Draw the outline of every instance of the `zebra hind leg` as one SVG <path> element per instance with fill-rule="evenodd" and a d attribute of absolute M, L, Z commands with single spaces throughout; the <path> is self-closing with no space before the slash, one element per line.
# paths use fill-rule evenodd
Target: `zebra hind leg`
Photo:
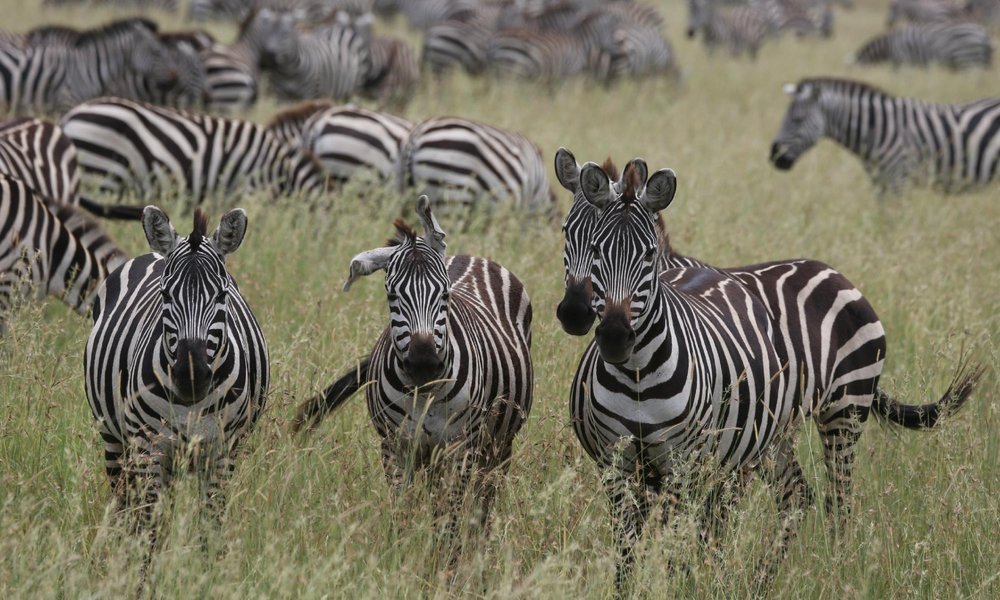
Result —
<path fill-rule="evenodd" d="M 852 490 L 852 474 L 856 445 L 870 410 L 873 385 L 871 380 L 866 379 L 847 384 L 826 403 L 817 416 L 817 425 L 822 443 L 829 485 L 825 501 L 826 510 L 835 527 L 835 533 L 843 528 L 852 510 L 851 494 Z"/>
<path fill-rule="evenodd" d="M 721 544 L 726 532 L 731 509 L 744 497 L 750 481 L 750 474 L 741 470 L 712 486 L 704 503 L 700 517 L 699 542 L 718 567 L 722 565 L 722 553 Z"/>

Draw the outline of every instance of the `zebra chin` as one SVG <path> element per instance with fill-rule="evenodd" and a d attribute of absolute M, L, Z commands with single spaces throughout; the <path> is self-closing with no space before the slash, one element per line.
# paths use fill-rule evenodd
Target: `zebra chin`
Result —
<path fill-rule="evenodd" d="M 208 359 L 206 342 L 202 340 L 183 339 L 178 342 L 175 361 L 170 370 L 171 381 L 175 392 L 175 400 L 182 405 L 192 405 L 200 401 L 206 396 L 212 385 L 213 375 Z"/>
<path fill-rule="evenodd" d="M 636 333 L 627 320 L 623 318 L 606 317 L 595 329 L 595 340 L 601 357 L 604 362 L 617 365 L 623 364 L 631 358 L 636 339 Z"/>
<path fill-rule="evenodd" d="M 409 349 L 405 356 L 400 357 L 403 370 L 414 385 L 418 387 L 443 378 L 445 374 L 445 363 L 438 353 L 432 339 L 420 339 L 415 335 L 411 340 Z"/>

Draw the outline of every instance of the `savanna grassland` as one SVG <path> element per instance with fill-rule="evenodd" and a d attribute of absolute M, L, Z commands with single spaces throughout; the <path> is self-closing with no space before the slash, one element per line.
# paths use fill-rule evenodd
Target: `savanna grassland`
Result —
<path fill-rule="evenodd" d="M 833 264 L 864 292 L 883 320 L 889 344 L 883 386 L 902 401 L 925 404 L 945 391 L 964 350 L 988 369 L 969 406 L 935 434 L 900 431 L 869 421 L 856 461 L 855 515 L 834 537 L 823 509 L 811 509 L 772 590 L 775 598 L 994 598 L 1000 595 L 1000 390 L 996 367 L 1000 353 L 1000 204 L 996 185 L 980 193 L 948 197 L 922 190 L 879 202 L 858 161 L 828 141 L 818 144 L 789 174 L 775 171 L 766 158 L 787 103 L 780 84 L 806 76 L 839 75 L 863 79 L 897 93 L 950 102 L 1000 95 L 999 67 L 962 73 L 932 70 L 848 67 L 844 57 L 884 25 L 886 1 L 860 1 L 852 12 L 839 11 L 836 35 L 832 40 L 783 40 L 765 46 L 756 62 L 710 55 L 684 36 L 686 9 L 680 0 L 664 2 L 668 34 L 684 71 L 683 81 L 629 81 L 610 89 L 580 80 L 554 90 L 456 77 L 439 85 L 426 81 L 404 116 L 461 115 L 520 130 L 539 144 L 548 163 L 559 146 L 569 147 L 581 161 L 643 156 L 654 170 L 668 165 L 677 172 L 680 190 L 665 215 L 676 248 L 715 264 L 728 266 L 803 255 Z M 194 481 L 182 480 L 165 509 L 163 547 L 152 562 L 150 587 L 158 597 L 377 597 L 610 598 L 614 559 L 607 506 L 596 469 L 575 440 L 568 418 L 568 386 L 588 338 L 570 338 L 560 330 L 554 311 L 562 292 L 562 237 L 557 223 L 524 223 L 501 210 L 488 225 L 448 229 L 449 252 L 493 257 L 522 278 L 534 304 L 535 402 L 493 514 L 492 532 L 449 572 L 436 541 L 426 490 L 419 487 L 393 499 L 381 471 L 375 435 L 360 395 L 308 437 L 292 437 L 288 425 L 298 403 L 318 391 L 367 352 L 386 321 L 386 303 L 379 276 L 360 282 L 347 294 L 339 292 L 353 254 L 379 245 L 391 232 L 391 220 L 415 197 L 356 185 L 340 191 L 325 208 L 249 197 L 238 201 L 251 215 L 247 240 L 229 264 L 269 340 L 273 378 L 268 408 L 231 482 L 225 523 L 218 532 L 198 513 Z M 120 597 L 135 594 L 141 546 L 113 519 L 99 438 L 84 396 L 82 356 L 91 323 L 55 300 L 21 309 L 0 348 L 0 598 Z M 720 567 L 699 552 L 693 519 L 681 516 L 668 527 L 651 527 L 641 544 L 635 592 L 645 598 L 746 596 L 755 564 L 778 525 L 770 490 L 758 484 L 736 508 Z M 110 10 L 41 8 L 39 0 L 2 0 L 3 28 L 20 30 L 46 22 L 88 27 L 114 16 Z M 814 426 L 804 424 L 798 450 L 811 485 L 823 492 L 825 472 Z M 109 224 L 112 235 L 132 254 L 148 252 L 139 224 Z M 162 201 L 182 233 L 190 231 L 190 216 L 173 197 Z M 277 105 L 264 100 L 249 117 L 265 122 Z M 154 14 L 165 29 L 184 26 L 176 15 Z M 225 41 L 236 29 L 218 24 L 211 29 Z M 562 211 L 569 206 L 569 194 L 557 190 Z M 200 530 L 210 532 L 207 553 Z M 211 207 L 214 224 L 223 207 Z"/>

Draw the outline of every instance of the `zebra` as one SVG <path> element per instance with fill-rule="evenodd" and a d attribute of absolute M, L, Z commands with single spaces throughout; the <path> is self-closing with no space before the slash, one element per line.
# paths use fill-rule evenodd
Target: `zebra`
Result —
<path fill-rule="evenodd" d="M 486 71 L 493 32 L 479 24 L 450 20 L 431 27 L 425 32 L 421 55 L 421 64 L 436 76 L 440 77 L 457 66 L 461 66 L 466 72 L 472 75 L 480 74 Z"/>
<path fill-rule="evenodd" d="M 418 187 L 431 198 L 432 203 L 459 204 L 469 207 L 485 199 L 494 203 L 507 202 L 532 214 L 547 214 L 554 206 L 555 201 L 538 147 L 519 133 L 456 117 L 438 117 L 425 120 L 414 126 L 402 146 L 398 184 L 401 192 L 407 188 Z"/>
<path fill-rule="evenodd" d="M 426 30 L 435 25 L 447 21 L 471 21 L 477 17 L 481 8 L 480 3 L 475 0 L 407 0 L 400 3 L 400 9 L 413 29 Z"/>
<path fill-rule="evenodd" d="M 388 246 L 363 252 L 352 259 L 345 291 L 359 278 L 384 269 L 390 319 L 365 363 L 369 414 L 381 441 L 382 464 L 392 487 L 398 488 L 417 470 L 443 466 L 457 470 L 458 482 L 450 492 L 451 532 L 457 527 L 457 501 L 470 487 L 480 504 L 476 521 L 485 528 L 498 483 L 496 475 L 504 473 L 510 461 L 513 440 L 529 415 L 532 403 L 533 370 L 530 352 L 532 308 L 527 292 L 514 274 L 492 260 L 468 256 L 446 256 L 445 234 L 431 211 L 427 196 L 419 197 L 416 210 L 424 230 L 423 238 L 397 218 L 395 239 Z M 321 396 L 303 403 L 296 419 L 296 428 L 315 423 L 349 396 L 341 394 L 335 398 Z M 353 393 L 357 376 L 354 370 L 342 378 Z"/>
<path fill-rule="evenodd" d="M 304 129 L 315 114 L 335 106 L 328 100 L 307 100 L 274 114 L 266 126 L 267 131 L 289 147 L 302 148 Z"/>
<path fill-rule="evenodd" d="M 930 184 L 948 193 L 957 193 L 986 185 L 995 179 L 1000 161 L 1000 145 L 996 125 L 1000 116 L 1000 99 L 987 99 L 960 104 L 935 104 L 917 99 L 895 97 L 866 83 L 843 79 L 821 78 L 803 80 L 796 84 L 786 84 L 784 90 L 792 99 L 779 131 L 772 144 L 770 158 L 774 166 L 781 170 L 790 170 L 798 159 L 824 135 L 858 156 L 881 197 L 901 191 L 907 183 Z"/>
<path fill-rule="evenodd" d="M 836 355 L 820 350 L 825 377 L 810 379 L 798 374 L 795 353 L 783 343 L 766 304 L 737 279 L 720 270 L 690 266 L 660 271 L 657 255 L 660 250 L 655 214 L 670 205 L 676 190 L 676 174 L 666 168 L 645 179 L 645 164 L 638 158 L 626 167 L 620 189 L 592 162 L 581 168 L 579 185 L 585 199 L 599 211 L 591 236 L 593 305 L 600 322 L 578 368 L 571 391 L 571 417 L 578 440 L 600 469 L 612 507 L 613 530 L 619 555 L 615 587 L 620 594 L 628 588 L 634 557 L 633 550 L 655 501 L 667 517 L 691 480 L 692 465 L 731 474 L 740 482 L 759 471 L 774 489 L 782 522 L 778 558 L 765 560 L 758 567 L 755 583 L 759 593 L 767 590 L 812 496 L 794 452 L 795 420 L 813 417 L 819 425 L 832 492 L 841 519 L 850 513 L 849 495 L 855 443 L 870 412 L 913 430 L 936 427 L 943 413 L 960 409 L 972 392 L 983 369 L 961 365 L 951 387 L 938 402 L 920 406 L 900 404 L 877 386 L 885 358 L 885 334 L 872 308 L 859 293 L 828 296 L 824 305 L 836 304 L 841 318 L 822 323 L 822 338 L 836 339 L 841 344 Z M 714 522 L 711 528 L 717 532 L 724 523 Z M 822 279 L 811 283 L 822 288 Z"/>
<path fill-rule="evenodd" d="M 247 228 L 247 212 L 238 208 L 227 212 L 212 235 L 207 234 L 208 217 L 200 208 L 195 210 L 193 231 L 188 237 L 179 237 L 166 214 L 152 205 L 143 210 L 142 225 L 152 252 L 130 260 L 105 279 L 94 302 L 92 330 L 85 349 L 84 364 L 86 395 L 104 445 L 105 470 L 119 509 L 139 508 L 152 550 L 156 533 L 151 521 L 153 505 L 178 470 L 190 465 L 199 475 L 205 504 L 221 519 L 225 501 L 223 486 L 234 470 L 238 447 L 263 413 L 269 382 L 269 362 L 267 344 L 258 322 L 226 267 L 225 258 L 241 247 Z"/>
<path fill-rule="evenodd" d="M 891 28 L 902 22 L 906 22 L 918 24 L 925 23 L 939 23 L 956 21 L 962 18 L 965 12 L 963 6 L 951 0 L 891 0 L 887 20 L 887 28 Z"/>
<path fill-rule="evenodd" d="M 537 32 L 526 30 L 507 30 L 493 36 L 490 43 L 488 61 L 493 71 L 502 75 L 542 81 L 552 83 L 586 72 L 592 55 L 586 39 L 575 32 Z"/>
<path fill-rule="evenodd" d="M 689 20 L 687 32 L 689 38 L 693 38 L 698 32 L 702 33 L 704 45 L 710 50 L 719 45 L 726 45 L 734 57 L 744 53 L 754 59 L 759 49 L 772 30 L 771 22 L 765 12 L 753 5 L 742 5 L 726 8 L 722 10 L 717 9 L 715 0 L 688 0 L 689 12 Z"/>
<path fill-rule="evenodd" d="M 147 199 L 171 190 L 181 191 L 184 199 L 197 204 L 209 197 L 229 198 L 236 194 L 256 190 L 314 198 L 326 190 L 326 177 L 320 165 L 310 153 L 286 146 L 260 125 L 247 121 L 185 112 L 122 99 L 105 98 L 79 105 L 64 115 L 60 123 L 65 133 L 77 147 L 85 189 L 116 193 L 120 197 L 131 190 L 139 199 Z M 138 218 L 135 207 L 124 207 L 119 212 L 106 215 L 121 218 Z"/>
<path fill-rule="evenodd" d="M 370 15 L 352 21 L 342 13 L 338 13 L 334 21 L 309 30 L 295 30 L 291 35 L 273 36 L 265 43 L 261 57 L 262 67 L 268 70 L 272 88 L 281 100 L 300 100 L 320 98 L 331 98 L 338 101 L 347 101 L 361 90 L 371 69 L 371 47 Z"/>
<path fill-rule="evenodd" d="M 77 151 L 71 140 L 53 123 L 38 118 L 23 117 L 0 123 L 0 173 L 22 181 L 53 210 L 62 205 L 77 205 L 79 201 L 80 175 L 78 170 Z"/>
<path fill-rule="evenodd" d="M 21 301 L 33 295 L 40 298 L 53 294 L 82 315 L 88 312 L 98 285 L 115 269 L 125 261 L 125 254 L 104 232 L 97 224 L 71 205 L 53 206 L 25 182 L 0 172 L 0 258 L 0 337 L 7 331 L 7 322 L 13 308 Z"/>
<path fill-rule="evenodd" d="M 988 68 L 991 63 L 993 49 L 988 31 L 980 25 L 972 23 L 946 23 L 904 26 L 874 37 L 863 45 L 854 55 L 854 62 L 861 64 L 870 64 L 890 62 L 894 65 L 911 64 L 924 66 L 936 62 L 954 70 L 976 67 Z"/>
<path fill-rule="evenodd" d="M 110 5 L 119 8 L 152 8 L 173 13 L 178 7 L 178 0 L 43 0 L 42 5 L 52 5 L 83 4 Z"/>
<path fill-rule="evenodd" d="M 187 19 L 191 21 L 222 20 L 230 20 L 238 23 L 247 16 L 257 3 L 253 0 L 191 0 L 188 6 Z"/>
<path fill-rule="evenodd" d="M 420 65 L 411 47 L 401 39 L 388 36 L 379 36 L 372 39 L 370 47 L 370 67 L 361 88 L 361 95 L 375 100 L 384 105 L 403 106 L 412 98 L 419 81 Z"/>

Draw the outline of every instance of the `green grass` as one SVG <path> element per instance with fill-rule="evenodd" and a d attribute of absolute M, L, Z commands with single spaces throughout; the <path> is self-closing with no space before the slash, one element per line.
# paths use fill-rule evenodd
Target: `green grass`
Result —
<path fill-rule="evenodd" d="M 780 85 L 804 76 L 843 75 L 865 79 L 897 93 L 955 102 L 998 94 L 997 70 L 967 72 L 848 68 L 842 59 L 884 23 L 885 1 L 839 13 L 837 36 L 828 42 L 785 40 L 765 46 L 757 63 L 710 56 L 683 36 L 686 14 L 681 1 L 667 5 L 668 32 L 687 76 L 680 88 L 661 81 L 626 82 L 612 89 L 575 81 L 550 94 L 535 87 L 457 79 L 441 85 L 426 84 L 405 113 L 410 118 L 454 113 L 523 131 L 542 147 L 547 163 L 562 144 L 583 160 L 646 158 L 652 169 L 670 165 L 678 174 L 680 191 L 665 216 L 678 249 L 721 266 L 803 256 L 824 260 L 845 273 L 864 293 L 882 317 L 890 345 L 883 384 L 902 401 L 927 402 L 943 393 L 964 346 L 990 368 L 967 409 L 935 433 L 895 432 L 870 422 L 860 444 L 856 473 L 856 514 L 835 540 L 821 512 L 810 511 L 773 588 L 777 598 L 992 598 L 1000 595 L 1000 450 L 997 363 L 1000 346 L 1000 211 L 996 189 L 951 198 L 920 190 L 879 203 L 858 162 L 828 141 L 819 144 L 789 173 L 778 173 L 767 164 L 767 151 L 787 104 Z M 261 322 L 270 346 L 273 380 L 268 408 L 229 487 L 230 500 L 222 535 L 203 553 L 193 481 L 182 479 L 167 510 L 164 547 L 153 562 L 152 579 L 160 597 L 610 597 L 614 557 L 605 502 L 595 467 L 582 451 L 568 424 L 568 388 L 586 339 L 566 337 L 553 315 L 562 289 L 561 235 L 556 225 L 525 226 L 503 213 L 485 230 L 448 230 L 449 251 L 493 257 L 522 278 L 534 302 L 535 406 L 516 446 L 510 474 L 496 505 L 491 537 L 475 545 L 453 573 L 443 573 L 426 490 L 393 499 L 383 478 L 364 400 L 356 397 L 309 438 L 292 438 L 287 427 L 297 403 L 319 390 L 367 351 L 387 319 L 379 281 L 360 281 L 349 294 L 339 293 L 351 256 L 382 243 L 403 199 L 363 200 L 350 187 L 335 197 L 331 211 L 248 198 L 251 230 L 229 265 Z M 22 309 L 0 347 L 0 597 L 120 597 L 134 592 L 141 548 L 110 518 L 108 485 L 102 470 L 101 445 L 84 396 L 82 356 L 90 324 L 54 300 Z M 720 571 L 699 556 L 689 516 L 667 529 L 650 529 L 641 544 L 636 589 L 648 597 L 741 597 L 747 592 L 755 560 L 767 552 L 762 540 L 777 527 L 770 492 L 758 484 L 736 510 Z M 107 10 L 39 9 L 36 3 L 9 3 L 5 27 L 16 30 L 51 21 L 82 26 L 106 20 Z M 823 490 L 822 455 L 812 427 L 803 427 L 799 454 L 814 488 Z M 131 254 L 148 251 L 137 223 L 109 227 Z M 264 122 L 276 107 L 265 101 L 250 117 Z M 172 211 L 180 231 L 189 231 L 190 216 Z M 216 34 L 231 37 L 233 29 L 217 25 Z M 668 559 L 685 568 L 667 572 Z M 167 27 L 180 21 L 159 14 Z"/>

